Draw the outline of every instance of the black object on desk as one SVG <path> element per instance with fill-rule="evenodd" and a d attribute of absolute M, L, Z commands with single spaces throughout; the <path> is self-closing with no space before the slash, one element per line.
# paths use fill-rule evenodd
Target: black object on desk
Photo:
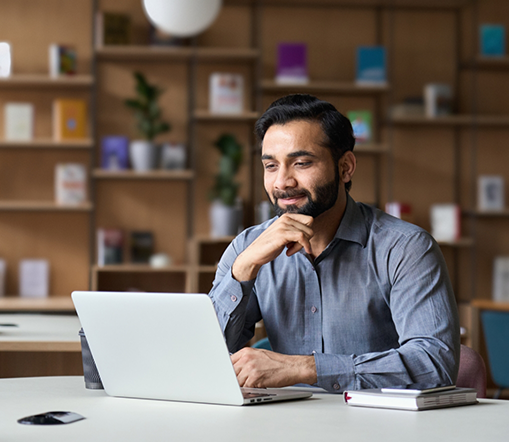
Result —
<path fill-rule="evenodd" d="M 28 416 L 20 419 L 19 418 L 17 422 L 21 424 L 30 425 L 57 425 L 70 423 L 85 419 L 85 418 L 77 413 L 64 411 L 54 411 Z"/>

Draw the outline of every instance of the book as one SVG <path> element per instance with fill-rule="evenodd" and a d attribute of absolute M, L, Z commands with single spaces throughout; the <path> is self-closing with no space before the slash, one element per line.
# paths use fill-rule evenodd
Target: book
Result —
<path fill-rule="evenodd" d="M 410 204 L 401 202 L 387 202 L 385 206 L 385 212 L 395 217 L 403 220 L 409 222 L 413 222 L 412 206 Z"/>
<path fill-rule="evenodd" d="M 49 47 L 49 70 L 50 76 L 55 77 L 62 75 L 72 75 L 76 74 L 77 58 L 76 50 L 74 46 L 68 45 L 51 44 Z"/>
<path fill-rule="evenodd" d="M 53 123 L 54 139 L 58 141 L 81 139 L 86 138 L 88 130 L 87 125 L 87 105 L 84 100 L 74 99 L 58 99 L 53 102 Z"/>
<path fill-rule="evenodd" d="M 147 264 L 150 262 L 150 258 L 154 252 L 154 242 L 153 233 L 149 231 L 132 231 L 130 237 L 130 245 L 131 261 L 132 263 Z"/>
<path fill-rule="evenodd" d="M 131 43 L 132 35 L 132 25 L 131 18 L 128 14 L 98 11 L 96 15 L 95 38 L 96 46 L 101 47 L 105 45 L 128 45 Z"/>
<path fill-rule="evenodd" d="M 503 211 L 505 207 L 505 181 L 503 176 L 493 175 L 480 175 L 478 178 L 478 209 L 481 211 Z"/>
<path fill-rule="evenodd" d="M 357 48 L 356 69 L 356 84 L 363 86 L 385 86 L 387 82 L 386 48 L 382 46 L 360 46 Z"/>
<path fill-rule="evenodd" d="M 360 110 L 358 111 L 348 111 L 347 116 L 350 121 L 352 125 L 353 133 L 357 144 L 368 143 L 372 141 L 372 115 L 371 111 Z"/>
<path fill-rule="evenodd" d="M 7 267 L 7 263 L 5 259 L 0 259 L 0 297 L 1 297 L 5 296 L 6 292 L 6 287 Z"/>
<path fill-rule="evenodd" d="M 75 206 L 85 203 L 87 198 L 87 172 L 85 164 L 71 163 L 58 163 L 55 168 L 55 198 L 58 205 L 70 205 Z"/>
<path fill-rule="evenodd" d="M 307 45 L 304 43 L 279 43 L 277 49 L 277 64 L 275 81 L 279 84 L 305 84 L 309 82 L 307 62 Z"/>
<path fill-rule="evenodd" d="M 129 168 L 129 141 L 128 137 L 120 135 L 111 135 L 101 137 L 101 168 L 108 170 L 124 170 Z"/>
<path fill-rule="evenodd" d="M 244 86 L 243 76 L 239 74 L 227 73 L 211 73 L 209 80 L 209 109 L 211 113 L 224 114 L 237 114 L 242 113 L 244 106 L 243 100 Z"/>
<path fill-rule="evenodd" d="M 30 103 L 17 103 L 11 102 L 4 105 L 4 129 L 5 133 L 4 136 L 6 140 L 13 141 L 28 141 L 33 139 L 34 127 L 34 105 Z"/>
<path fill-rule="evenodd" d="M 97 231 L 97 261 L 99 266 L 115 264 L 121 264 L 123 261 L 124 235 L 123 231 L 121 229 L 109 228 L 99 228 Z"/>
<path fill-rule="evenodd" d="M 0 42 L 0 77 L 9 77 L 11 73 L 11 53 L 10 44 L 6 42 Z"/>
<path fill-rule="evenodd" d="M 49 262 L 45 259 L 22 259 L 19 264 L 19 294 L 23 297 L 34 297 L 38 298 L 47 297 L 49 293 Z"/>
<path fill-rule="evenodd" d="M 161 147 L 161 163 L 160 165 L 162 169 L 173 170 L 181 170 L 185 169 L 186 163 L 187 152 L 184 144 L 164 143 Z"/>
<path fill-rule="evenodd" d="M 505 26 L 500 24 L 481 24 L 479 28 L 479 40 L 480 53 L 482 56 L 493 57 L 501 57 L 505 55 L 506 49 L 506 45 Z"/>
<path fill-rule="evenodd" d="M 430 83 L 432 84 L 425 84 L 423 93 L 424 97 L 425 113 L 425 117 L 432 118 L 452 114 L 452 90 L 450 86 L 445 84 Z"/>
<path fill-rule="evenodd" d="M 426 393 L 392 393 L 382 392 L 382 389 L 370 389 L 354 391 L 344 391 L 343 396 L 344 402 L 348 405 L 355 406 L 394 409 L 417 411 L 440 408 L 476 404 L 477 402 L 477 393 L 475 389 L 471 388 L 461 388 L 457 387 L 450 390 Z"/>
<path fill-rule="evenodd" d="M 509 256 L 496 256 L 493 262 L 493 278 L 492 299 L 497 302 L 509 302 Z"/>
<path fill-rule="evenodd" d="M 459 240 L 461 236 L 461 212 L 459 207 L 457 204 L 449 203 L 445 203 L 441 204 L 433 204 L 430 209 L 431 227 L 431 233 L 437 242 L 438 241 L 451 242 Z"/>

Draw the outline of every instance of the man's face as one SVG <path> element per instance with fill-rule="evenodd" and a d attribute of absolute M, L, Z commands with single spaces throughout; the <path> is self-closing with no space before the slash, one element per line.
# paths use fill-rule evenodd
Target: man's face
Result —
<path fill-rule="evenodd" d="M 264 181 L 265 189 L 275 209 L 277 216 L 288 212 L 302 214 L 316 217 L 333 207 L 337 200 L 340 183 L 338 165 L 334 163 L 330 150 L 319 143 L 325 137 L 319 123 L 304 121 L 293 121 L 283 125 L 273 125 L 267 131 L 264 138 L 262 148 L 262 161 L 264 169 Z"/>

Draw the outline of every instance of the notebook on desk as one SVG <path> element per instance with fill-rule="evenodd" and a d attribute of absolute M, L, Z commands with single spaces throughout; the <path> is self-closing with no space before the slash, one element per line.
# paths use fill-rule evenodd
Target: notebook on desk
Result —
<path fill-rule="evenodd" d="M 71 296 L 107 394 L 112 396 L 235 405 L 262 404 L 268 402 L 311 397 L 311 392 L 288 389 L 240 389 L 229 354 L 212 302 L 208 296 L 203 294 L 110 292 L 74 291 Z"/>

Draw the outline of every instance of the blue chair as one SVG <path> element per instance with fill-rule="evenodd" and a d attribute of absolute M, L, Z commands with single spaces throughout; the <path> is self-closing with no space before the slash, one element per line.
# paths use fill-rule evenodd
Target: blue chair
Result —
<path fill-rule="evenodd" d="M 498 389 L 494 396 L 495 399 L 498 399 L 503 389 L 509 388 L 509 312 L 495 311 L 486 310 L 481 312 L 481 318 L 487 351 L 490 371 L 492 378 Z"/>
<path fill-rule="evenodd" d="M 272 350 L 270 343 L 267 337 L 261 339 L 256 342 L 250 347 L 255 348 L 256 348 L 268 350 Z"/>

